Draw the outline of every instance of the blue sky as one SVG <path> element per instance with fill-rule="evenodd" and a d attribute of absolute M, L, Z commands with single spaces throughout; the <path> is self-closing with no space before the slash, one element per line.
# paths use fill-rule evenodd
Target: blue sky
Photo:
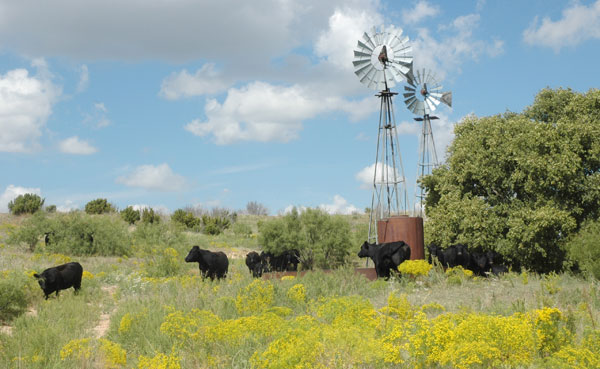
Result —
<path fill-rule="evenodd" d="M 372 91 L 358 81 L 351 64 L 357 40 L 373 26 L 395 26 L 411 39 L 415 67 L 432 69 L 453 97 L 453 108 L 442 106 L 435 113 L 441 118 L 432 123 L 439 158 L 453 138 L 453 126 L 467 115 L 485 116 L 522 109 L 532 103 L 536 93 L 544 87 L 565 87 L 581 92 L 600 86 L 600 74 L 597 69 L 600 52 L 600 1 L 356 1 L 352 0 L 158 1 L 59 0 L 50 2 L 0 0 L 0 212 L 6 212 L 8 202 L 21 193 L 35 192 L 62 211 L 81 208 L 90 200 L 104 197 L 122 209 L 129 205 L 148 206 L 168 212 L 187 206 L 244 209 L 249 201 L 260 202 L 274 215 L 291 206 L 322 207 L 338 214 L 361 210 L 371 205 L 372 170 L 375 158 L 379 102 Z M 393 103 L 409 201 L 414 197 L 420 127 L 399 97 Z M 402 83 L 393 89 L 401 93 Z"/>

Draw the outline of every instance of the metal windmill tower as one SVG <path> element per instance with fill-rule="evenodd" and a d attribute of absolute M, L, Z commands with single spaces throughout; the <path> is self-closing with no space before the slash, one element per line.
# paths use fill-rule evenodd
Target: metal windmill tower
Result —
<path fill-rule="evenodd" d="M 389 90 L 398 82 L 402 82 L 411 69 L 412 63 L 411 47 L 408 42 L 408 36 L 402 36 L 402 29 L 391 26 L 386 29 L 382 26 L 379 32 L 374 26 L 369 33 L 365 32 L 355 48 L 353 64 L 355 69 L 355 73 L 363 84 L 380 92 L 376 95 L 380 100 L 380 108 L 377 143 L 373 182 L 372 196 L 368 242 L 378 242 L 377 222 L 385 218 L 406 213 L 407 205 L 406 182 L 399 147 L 393 105 L 393 96 L 398 94 Z"/>
<path fill-rule="evenodd" d="M 425 176 L 430 174 L 435 167 L 439 165 L 431 125 L 431 120 L 440 119 L 436 116 L 430 115 L 437 107 L 442 102 L 450 107 L 452 106 L 452 92 L 442 92 L 442 87 L 435 75 L 432 71 L 424 69 L 415 72 L 411 69 L 407 77 L 408 86 L 404 87 L 405 93 L 403 94 L 407 108 L 415 114 L 423 116 L 414 119 L 422 123 L 422 132 L 420 137 L 418 166 L 417 171 L 417 182 L 415 188 L 415 203 L 416 210 L 419 216 L 423 216 L 424 209 L 423 205 L 426 196 L 426 192 L 420 181 Z"/>

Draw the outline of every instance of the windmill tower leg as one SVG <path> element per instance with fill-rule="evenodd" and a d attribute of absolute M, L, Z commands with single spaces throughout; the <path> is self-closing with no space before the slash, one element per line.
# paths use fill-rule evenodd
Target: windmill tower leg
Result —
<path fill-rule="evenodd" d="M 406 184 L 399 147 L 392 101 L 392 97 L 397 94 L 384 89 L 378 96 L 381 100 L 376 157 L 373 181 L 372 197 L 369 227 L 368 241 L 372 243 L 379 243 L 377 225 L 380 220 L 403 214 L 407 212 L 407 199 Z"/>
<path fill-rule="evenodd" d="M 415 188 L 415 211 L 418 216 L 424 216 L 424 203 L 426 196 L 426 192 L 420 180 L 425 176 L 431 174 L 433 169 L 438 166 L 438 162 L 433 135 L 432 133 L 431 122 L 432 119 L 439 119 L 436 117 L 425 114 L 422 120 L 422 133 L 420 137 L 419 154 L 419 158 L 417 174 L 417 182 Z"/>

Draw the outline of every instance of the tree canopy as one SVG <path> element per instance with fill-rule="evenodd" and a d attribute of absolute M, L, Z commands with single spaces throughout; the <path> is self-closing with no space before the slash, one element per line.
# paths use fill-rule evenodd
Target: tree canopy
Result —
<path fill-rule="evenodd" d="M 468 116 L 455 126 L 455 139 L 449 148 L 447 162 L 422 180 L 428 192 L 426 203 L 428 241 L 445 246 L 455 243 L 464 243 L 475 249 L 500 251 L 513 265 L 526 267 L 542 273 L 561 269 L 566 258 L 565 242 L 568 237 L 578 231 L 585 220 L 598 220 L 600 199 L 600 90 L 593 89 L 583 94 L 567 89 L 544 89 L 538 93 L 533 104 L 520 113 L 509 112 L 489 117 Z"/>

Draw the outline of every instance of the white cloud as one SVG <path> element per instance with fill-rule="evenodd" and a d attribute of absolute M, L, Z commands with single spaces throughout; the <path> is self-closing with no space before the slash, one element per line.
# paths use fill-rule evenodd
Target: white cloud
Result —
<path fill-rule="evenodd" d="M 41 188 L 28 188 L 19 186 L 15 186 L 11 184 L 7 186 L 5 190 L 0 196 L 0 212 L 4 213 L 8 213 L 8 206 L 9 202 L 13 200 L 20 195 L 23 195 L 29 193 L 35 194 L 41 196 Z"/>
<path fill-rule="evenodd" d="M 76 136 L 67 138 L 59 143 L 59 150 L 64 153 L 70 154 L 83 155 L 89 155 L 97 152 L 98 150 L 93 146 L 86 141 L 81 139 Z"/>
<path fill-rule="evenodd" d="M 14 69 L 0 76 L 0 152 L 30 152 L 39 148 L 38 140 L 41 135 L 46 122 L 52 111 L 52 106 L 61 93 L 59 88 L 52 84 L 50 74 L 43 59 L 33 60 L 32 64 L 37 70 L 37 75 L 31 77 L 27 69 Z"/>
<path fill-rule="evenodd" d="M 98 129 L 105 128 L 113 123 L 107 117 L 108 110 L 103 102 L 97 102 L 93 104 L 93 108 L 91 112 L 84 114 L 83 122 L 88 125 L 94 128 Z"/>
<path fill-rule="evenodd" d="M 438 33 L 442 37 L 435 39 L 428 28 L 422 28 L 418 30 L 418 36 L 412 41 L 415 68 L 426 68 L 434 71 L 440 80 L 444 80 L 449 70 L 460 70 L 460 65 L 466 60 L 477 60 L 483 55 L 494 57 L 504 52 L 504 42 L 499 39 L 485 40 L 475 39 L 474 34 L 479 25 L 480 19 L 479 14 L 468 14 L 454 19 L 450 24 L 441 26 Z"/>
<path fill-rule="evenodd" d="M 61 205 L 57 205 L 57 212 L 67 213 L 79 209 L 79 206 L 72 201 L 71 200 L 67 200 Z"/>
<path fill-rule="evenodd" d="M 372 188 L 375 174 L 376 163 L 364 168 L 355 174 L 355 179 L 361 183 L 360 187 L 366 189 Z M 383 183 L 381 177 L 383 173 L 385 178 L 394 178 L 394 171 L 392 167 L 385 165 L 381 163 L 377 163 L 377 178 L 376 183 Z M 400 178 L 401 174 L 400 174 L 397 169 L 396 174 L 397 178 Z M 387 173 L 384 172 L 384 168 L 385 169 Z"/>
<path fill-rule="evenodd" d="M 322 91 L 317 91 L 298 85 L 294 85 L 289 87 L 277 86 L 262 82 L 255 82 L 238 89 L 234 88 L 229 90 L 225 101 L 221 104 L 215 99 L 208 100 L 205 106 L 205 113 L 207 120 L 203 122 L 197 119 L 187 124 L 185 129 L 200 137 L 213 135 L 216 144 L 229 144 L 240 141 L 279 142 L 287 142 L 297 138 L 303 127 L 302 121 L 326 112 L 341 111 L 356 115 L 351 118 L 357 119 L 373 111 L 376 106 L 372 106 L 368 101 L 350 102 L 335 96 L 322 95 Z M 361 109 L 356 108 L 363 105 L 366 107 Z"/>
<path fill-rule="evenodd" d="M 87 65 L 83 64 L 80 68 L 80 75 L 77 87 L 77 92 L 81 92 L 87 89 L 87 88 L 89 84 L 89 73 Z"/>
<path fill-rule="evenodd" d="M 150 190 L 167 191 L 178 191 L 183 189 L 188 185 L 184 177 L 173 172 L 169 166 L 165 163 L 156 166 L 152 165 L 143 165 L 136 168 L 129 174 L 125 176 L 121 176 L 117 178 L 116 182 L 132 187 L 138 187 Z"/>
<path fill-rule="evenodd" d="M 323 204 L 319 205 L 319 208 L 325 211 L 330 214 L 342 214 L 347 215 L 359 212 L 361 211 L 353 205 L 348 203 L 348 201 L 339 195 L 335 194 L 332 204 Z"/>
<path fill-rule="evenodd" d="M 402 18 L 404 23 L 409 24 L 415 24 L 428 17 L 433 17 L 439 14 L 440 10 L 438 6 L 432 5 L 428 2 L 424 0 L 422 0 L 417 3 L 413 9 L 405 10 L 402 11 Z"/>
<path fill-rule="evenodd" d="M 356 10 L 345 8 L 343 9 L 336 9 L 329 19 L 329 28 L 320 35 L 315 45 L 315 52 L 317 56 L 321 57 L 338 68 L 349 71 L 353 70 L 352 61 L 354 57 L 352 52 L 365 31 L 370 29 L 374 25 L 378 25 L 382 23 L 382 17 L 373 10 Z"/>
<path fill-rule="evenodd" d="M 214 63 L 206 63 L 192 75 L 185 69 L 179 72 L 173 73 L 163 80 L 159 94 L 166 99 L 173 100 L 186 97 L 215 94 L 224 91 L 229 87 L 230 83 L 225 82 L 224 78 L 220 72 L 215 69 Z"/>
<path fill-rule="evenodd" d="M 561 19 L 554 21 L 547 17 L 543 18 L 540 25 L 537 15 L 532 23 L 523 33 L 523 38 L 525 42 L 531 45 L 538 45 L 550 47 L 557 53 L 562 47 L 571 46 L 575 46 L 589 39 L 600 39 L 600 0 L 588 6 L 579 4 L 577 1 L 569 8 L 563 10 Z"/>

